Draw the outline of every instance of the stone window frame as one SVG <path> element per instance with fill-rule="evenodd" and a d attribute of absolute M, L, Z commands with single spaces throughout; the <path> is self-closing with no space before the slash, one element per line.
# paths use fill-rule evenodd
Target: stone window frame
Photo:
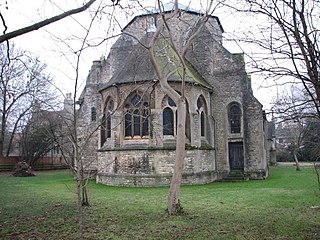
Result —
<path fill-rule="evenodd" d="M 162 112 L 163 128 L 162 133 L 165 138 L 175 137 L 177 133 L 177 106 L 173 99 L 172 99 L 167 95 L 165 95 L 162 101 Z M 164 116 L 165 111 L 172 111 L 170 112 L 172 115 L 172 119 L 171 123 L 167 123 L 171 125 L 170 128 L 166 134 L 165 131 L 167 130 L 164 125 L 165 121 L 165 118 L 164 120 L 165 114 Z"/>
<path fill-rule="evenodd" d="M 230 102 L 228 106 L 228 125 L 229 133 L 232 134 L 241 134 L 242 132 L 242 110 L 241 105 L 237 102 Z"/>
<path fill-rule="evenodd" d="M 207 105 L 206 101 L 203 95 L 201 94 L 200 94 L 197 99 L 196 105 L 197 109 L 198 110 L 196 110 L 199 116 L 199 129 L 200 133 L 199 135 L 202 139 L 206 139 L 208 135 L 207 130 L 208 132 L 207 122 L 208 122 L 207 118 L 208 114 Z"/>
<path fill-rule="evenodd" d="M 123 132 L 124 140 L 133 139 L 144 139 L 149 138 L 149 133 L 150 129 L 149 125 L 150 105 L 150 97 L 147 97 L 145 93 L 140 93 L 138 90 L 129 94 L 126 99 L 124 103 L 123 112 Z"/>
<path fill-rule="evenodd" d="M 111 121 L 111 116 L 114 112 L 114 106 L 115 104 L 113 99 L 110 95 L 105 102 L 102 119 L 101 125 L 100 136 L 101 142 L 101 146 L 109 139 L 111 138 L 111 132 L 112 128 Z"/>

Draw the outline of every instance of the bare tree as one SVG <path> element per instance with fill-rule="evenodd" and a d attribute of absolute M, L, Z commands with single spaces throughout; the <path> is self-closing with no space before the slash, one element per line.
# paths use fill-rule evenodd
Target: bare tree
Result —
<path fill-rule="evenodd" d="M 297 0 L 287 1 L 259 0 L 257 1 L 248 0 L 244 1 L 237 1 L 227 6 L 239 12 L 244 13 L 246 18 L 250 17 L 258 19 L 259 23 L 256 30 L 248 29 L 237 39 L 242 43 L 251 43 L 255 48 L 252 58 L 252 62 L 253 72 L 264 73 L 265 78 L 272 78 L 278 86 L 284 83 L 297 83 L 301 84 L 308 95 L 305 104 L 312 103 L 314 109 L 318 117 L 320 117 L 320 60 L 319 38 L 320 34 L 319 27 L 320 1 L 314 1 Z"/>
<path fill-rule="evenodd" d="M 319 190 L 320 190 L 320 162 L 319 164 L 320 156 L 320 121 L 317 119 L 308 119 L 307 124 L 305 137 L 304 139 L 303 154 L 308 156 L 309 160 L 313 161 L 314 163 L 314 168 L 316 173 Z"/>
<path fill-rule="evenodd" d="M 201 15 L 196 27 L 190 26 L 190 34 L 183 40 L 175 38 L 174 34 L 170 28 L 168 22 L 179 17 L 179 0 L 174 0 L 174 7 L 171 13 L 164 13 L 163 4 L 162 2 L 158 0 L 158 7 L 160 11 L 161 18 L 148 47 L 150 55 L 151 62 L 154 68 L 162 89 L 165 93 L 177 103 L 177 111 L 178 115 L 176 145 L 176 158 L 168 196 L 167 208 L 169 215 L 179 214 L 182 210 L 182 206 L 180 202 L 180 189 L 185 157 L 185 143 L 186 137 L 185 133 L 186 123 L 186 112 L 185 85 L 186 68 L 187 68 L 185 60 L 188 48 L 189 48 L 193 40 L 202 29 L 213 9 L 213 1 L 210 1 L 207 12 Z M 181 81 L 181 92 L 177 92 L 168 82 L 169 77 L 175 74 L 180 75 Z M 161 69 L 160 61 L 164 58 L 167 63 L 167 67 L 165 69 Z"/>
<path fill-rule="evenodd" d="M 49 102 L 51 97 L 50 92 L 52 81 L 51 77 L 45 72 L 46 65 L 41 63 L 39 59 L 26 52 L 15 48 L 14 45 L 10 45 L 9 50 L 5 44 L 0 44 L 0 53 L 1 59 L 0 65 L 1 69 L 0 76 L 0 88 L 1 120 L 0 143 L 0 156 L 9 155 L 14 135 L 23 124 L 25 117 L 32 112 L 33 103 L 37 100 L 40 102 Z M 7 149 L 4 149 L 6 136 L 8 139 Z"/>
<path fill-rule="evenodd" d="M 22 131 L 22 139 L 20 140 L 21 148 L 21 155 L 28 164 L 33 167 L 37 162 L 41 158 L 45 156 L 52 150 L 58 147 L 55 141 L 54 134 L 61 132 L 60 130 L 62 126 L 58 115 L 56 115 L 54 111 L 49 111 L 41 108 L 41 104 L 36 100 L 32 107 L 32 111 L 30 115 L 28 115 L 29 119 L 26 122 L 24 129 Z M 49 106 L 53 108 L 55 106 Z"/>
<path fill-rule="evenodd" d="M 61 129 L 50 132 L 55 143 L 59 145 L 63 156 L 72 169 L 77 185 L 77 203 L 79 214 L 79 227 L 80 237 L 82 240 L 84 228 L 83 226 L 84 210 L 83 206 L 89 206 L 89 201 L 87 191 L 87 184 L 90 175 L 85 172 L 85 168 L 91 163 L 85 163 L 84 156 L 88 145 L 100 124 L 93 126 L 80 126 L 79 119 L 78 103 L 79 91 L 81 87 L 81 77 L 78 70 L 81 69 L 83 54 L 85 51 L 93 47 L 98 47 L 109 39 L 109 34 L 115 27 L 106 23 L 101 20 L 106 16 L 112 18 L 114 13 L 111 7 L 120 3 L 120 1 L 102 1 L 90 0 L 81 7 L 68 11 L 58 15 L 36 23 L 24 28 L 8 33 L 5 18 L 1 13 L 0 15 L 4 29 L 3 34 L 0 39 L 1 42 L 7 41 L 16 37 L 41 28 L 62 19 L 80 12 L 84 12 L 96 2 L 95 7 L 92 11 L 88 11 L 86 16 L 90 17 L 88 21 L 82 21 L 74 18 L 75 25 L 82 30 L 74 31 L 69 39 L 64 36 L 52 36 L 60 42 L 69 50 L 68 54 L 73 56 L 69 60 L 71 67 L 74 71 L 74 76 L 70 78 L 74 81 L 74 90 L 71 99 L 69 108 L 62 111 L 56 111 L 56 115 L 62 125 Z M 107 31 L 103 32 L 99 29 L 103 34 L 107 33 L 107 35 L 92 36 L 90 35 L 95 25 L 99 26 L 102 22 L 106 25 Z M 11 48 L 8 47 L 8 51 L 1 51 L 1 53 L 11 56 Z M 61 52 L 62 57 L 68 55 Z M 100 19 L 100 24 L 99 23 L 97 19 Z M 101 122 L 97 120 L 97 123 Z"/>
<path fill-rule="evenodd" d="M 306 119 L 311 117 L 313 114 L 308 111 L 309 109 L 305 106 L 307 101 L 302 88 L 302 93 L 298 87 L 292 86 L 289 91 L 284 91 L 280 98 L 279 96 L 273 104 L 272 110 L 273 116 L 277 118 L 278 122 L 282 126 L 278 133 L 281 137 L 285 138 L 287 146 L 290 150 L 294 160 L 296 164 L 296 170 L 301 170 L 298 158 L 298 154 L 303 144 L 306 131 Z"/>
<path fill-rule="evenodd" d="M 315 161 L 315 162 L 319 161 L 320 151 L 320 121 L 316 119 L 307 119 L 306 124 L 306 130 L 303 147 L 303 155 L 310 161 Z"/>
<path fill-rule="evenodd" d="M 301 170 L 298 158 L 298 154 L 299 154 L 304 142 L 305 133 L 306 133 L 305 125 L 304 120 L 306 120 L 300 117 L 295 118 L 297 119 L 288 120 L 284 122 L 278 123 L 282 126 L 277 128 L 279 136 L 279 139 L 283 140 L 280 144 L 279 142 L 277 148 L 282 151 L 288 152 L 293 158 L 295 162 L 296 168 L 297 171 Z"/>
<path fill-rule="evenodd" d="M 317 163 L 319 158 L 319 156 L 316 161 L 315 163 L 314 161 L 314 167 L 317 177 L 318 187 L 320 192 L 320 169 L 319 171 L 320 167 L 320 164 Z"/>
<path fill-rule="evenodd" d="M 89 200 L 87 185 L 91 175 L 90 170 L 90 165 L 95 163 L 96 159 L 92 158 L 88 161 L 86 155 L 87 155 L 91 144 L 95 144 L 96 148 L 95 136 L 100 126 L 101 122 L 100 116 L 96 112 L 94 117 L 97 118 L 91 124 L 87 124 L 87 122 L 82 120 L 91 116 L 82 115 L 81 106 L 82 108 L 82 97 L 79 92 L 81 82 L 81 76 L 79 75 L 82 58 L 85 51 L 91 50 L 92 47 L 97 47 L 113 36 L 104 36 L 102 41 L 95 43 L 90 39 L 90 35 L 93 30 L 94 26 L 99 24 L 99 21 L 102 21 L 105 9 L 110 6 L 104 4 L 101 2 L 95 10 L 90 13 L 91 20 L 84 24 L 81 24 L 82 28 L 81 36 L 72 36 L 71 38 L 79 39 L 78 44 L 74 45 L 63 39 L 58 36 L 56 36 L 67 48 L 72 55 L 71 67 L 73 70 L 74 75 L 72 78 L 74 84 L 73 87 L 73 93 L 68 94 L 64 110 L 56 112 L 63 125 L 59 131 L 56 131 L 54 135 L 55 141 L 60 147 L 63 156 L 73 173 L 76 183 L 77 205 L 79 214 L 78 217 L 80 240 L 83 238 L 84 228 L 84 221 L 85 211 L 84 207 L 90 205 Z M 80 99 L 78 99 L 80 94 Z"/>
<path fill-rule="evenodd" d="M 90 35 L 95 25 L 99 25 L 98 19 L 105 19 L 104 16 L 112 17 L 113 12 L 111 7 L 120 3 L 120 1 L 102 1 L 90 0 L 81 7 L 68 11 L 56 16 L 44 20 L 32 25 L 7 34 L 7 28 L 5 20 L 2 14 L 0 15 L 4 29 L 3 35 L 1 36 L 0 41 L 7 41 L 23 34 L 36 30 L 67 17 L 87 10 L 96 2 L 95 7 L 92 11 L 88 11 L 89 20 L 85 22 L 78 19 L 74 19 L 75 27 L 79 27 L 82 31 L 73 31 L 72 36 L 51 36 L 61 43 L 69 50 L 68 54 L 72 56 L 69 61 L 74 74 L 71 78 L 74 82 L 74 90 L 71 98 L 70 103 L 68 108 L 58 112 L 52 105 L 50 111 L 55 111 L 56 115 L 55 117 L 59 122 L 57 130 L 51 123 L 45 134 L 40 133 L 42 138 L 53 140 L 60 148 L 64 158 L 71 168 L 75 178 L 77 186 L 76 192 L 77 194 L 77 203 L 79 214 L 79 228 L 80 238 L 83 238 L 83 232 L 84 206 L 89 206 L 89 200 L 87 192 L 87 184 L 91 173 L 87 173 L 85 168 L 92 163 L 87 163 L 84 167 L 84 156 L 88 146 L 99 125 L 91 126 L 80 126 L 78 113 L 78 101 L 81 78 L 79 74 L 83 58 L 83 53 L 92 47 L 97 47 L 109 39 L 108 35 L 91 37 Z M 12 57 L 12 46 L 6 51 L 0 51 L 5 56 Z M 107 24 L 106 28 L 114 29 Z M 61 55 L 66 56 L 68 55 L 61 52 Z M 81 133 L 79 130 L 81 127 Z"/>
<path fill-rule="evenodd" d="M 35 165 L 38 160 L 46 155 L 49 151 L 53 149 L 55 145 L 54 146 L 55 143 L 50 135 L 50 126 L 46 124 L 45 124 L 32 131 L 28 130 L 24 132 L 21 143 L 22 143 L 22 155 L 24 160 L 32 167 Z"/>

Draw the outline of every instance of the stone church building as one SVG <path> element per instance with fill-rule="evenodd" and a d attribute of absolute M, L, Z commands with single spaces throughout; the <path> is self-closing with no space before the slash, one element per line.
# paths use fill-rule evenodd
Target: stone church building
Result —
<path fill-rule="evenodd" d="M 81 124 L 81 131 L 86 132 L 88 128 L 99 129 L 93 135 L 88 145 L 85 159 L 87 164 L 86 168 L 96 171 L 97 182 L 111 185 L 150 186 L 168 185 L 170 181 L 175 159 L 177 112 L 177 104 L 163 92 L 150 60 L 148 51 L 143 45 L 147 45 L 162 18 L 156 12 L 135 17 L 123 30 L 122 34 L 113 45 L 107 58 L 93 62 L 85 87 L 80 98 L 79 120 Z M 253 95 L 250 78 L 246 73 L 242 54 L 232 54 L 225 49 L 222 44 L 223 29 L 218 18 L 211 15 L 205 25 L 187 50 L 186 59 L 187 68 L 186 72 L 185 95 L 187 103 L 186 130 L 186 153 L 182 184 L 199 184 L 222 180 L 235 173 L 250 179 L 265 179 L 268 175 L 267 124 L 261 104 Z M 201 14 L 188 10 L 180 10 L 179 16 L 169 21 L 174 40 L 181 43 L 197 29 Z M 165 32 L 157 48 L 162 55 L 158 55 L 162 71 L 173 65 L 169 55 L 175 55 L 170 47 L 165 48 L 163 42 L 169 42 Z M 178 71 L 169 77 L 168 82 L 177 92 L 181 92 L 181 75 Z"/>

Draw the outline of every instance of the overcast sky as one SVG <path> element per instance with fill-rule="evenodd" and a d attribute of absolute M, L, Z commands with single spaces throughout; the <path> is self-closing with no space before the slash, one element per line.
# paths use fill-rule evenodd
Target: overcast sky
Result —
<path fill-rule="evenodd" d="M 74 55 L 70 52 L 70 45 L 73 50 L 78 50 L 80 42 L 76 37 L 83 38 L 85 33 L 84 28 L 87 28 L 90 20 L 90 13 L 86 12 L 53 24 L 40 30 L 17 37 L 14 41 L 18 47 L 36 54 L 48 65 L 48 70 L 55 79 L 57 85 L 64 93 L 69 92 L 73 92 L 75 71 L 72 66 L 74 63 Z M 7 32 L 23 27 L 61 12 L 61 9 L 66 10 L 77 6 L 81 6 L 82 0 L 67 1 L 67 0 L 52 1 L 48 0 L 34 0 L 30 1 L 22 0 L 8 0 L 6 5 L 2 0 L 0 4 L 0 9 L 5 18 L 8 28 Z M 137 10 L 130 10 L 122 11 L 119 9 L 105 8 L 105 16 L 98 16 L 94 29 L 90 37 L 97 42 L 100 38 L 117 32 L 119 28 L 125 26 L 135 15 L 139 13 Z M 98 48 L 91 48 L 84 53 L 80 64 L 80 83 L 79 92 L 84 86 L 85 80 L 91 66 L 92 61 L 98 59 L 102 56 L 107 56 L 112 40 L 103 44 Z M 243 27 L 250 27 L 251 22 L 246 22 L 240 17 L 234 14 L 229 10 L 222 8 L 215 11 L 214 15 L 218 17 L 225 31 L 225 36 L 229 36 L 235 31 Z M 266 108 L 270 108 L 269 104 L 271 100 L 276 93 L 275 89 L 265 88 L 266 83 L 257 76 L 253 76 L 252 82 L 254 94 L 264 106 Z M 205 9 L 207 1 L 191 0 L 181 0 L 180 3 L 187 5 L 195 9 Z M 224 44 L 230 52 L 235 53 L 251 50 L 246 46 L 239 47 L 234 43 L 225 41 Z M 155 7 L 155 0 L 144 0 L 143 2 L 145 7 Z M 122 0 L 122 6 L 126 8 L 135 1 L 131 1 L 126 2 Z M 116 16 L 116 20 L 111 23 L 107 16 L 110 14 Z M 51 3 L 56 1 L 58 5 Z M 98 36 L 99 39 L 93 39 Z"/>

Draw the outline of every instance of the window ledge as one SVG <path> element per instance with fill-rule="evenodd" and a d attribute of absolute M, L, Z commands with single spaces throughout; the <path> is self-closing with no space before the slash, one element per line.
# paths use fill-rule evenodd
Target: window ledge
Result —
<path fill-rule="evenodd" d="M 147 138 L 132 138 L 128 139 L 126 137 L 123 141 L 123 145 L 125 146 L 132 145 L 148 145 L 149 143 L 149 139 Z"/>

